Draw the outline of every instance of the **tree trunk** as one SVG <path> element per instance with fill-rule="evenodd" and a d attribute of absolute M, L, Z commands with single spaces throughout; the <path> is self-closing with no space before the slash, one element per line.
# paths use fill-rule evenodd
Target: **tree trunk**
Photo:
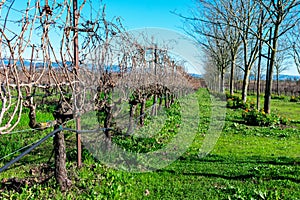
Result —
<path fill-rule="evenodd" d="M 220 75 L 220 91 L 218 92 L 223 93 L 224 93 L 224 83 L 225 69 L 223 68 Z"/>
<path fill-rule="evenodd" d="M 245 103 L 247 100 L 247 93 L 249 82 L 250 71 L 250 67 L 248 65 L 246 68 L 245 66 L 245 71 L 244 76 L 242 90 L 242 101 Z"/>
<path fill-rule="evenodd" d="M 159 100 L 158 112 L 159 111 L 162 109 L 162 105 L 163 99 L 160 95 Z"/>
<path fill-rule="evenodd" d="M 279 72 L 277 69 L 276 74 L 277 83 L 276 90 L 278 96 L 279 94 Z"/>
<path fill-rule="evenodd" d="M 251 95 L 251 86 L 250 77 L 248 80 L 248 90 L 247 94 L 249 94 L 250 93 Z M 250 76 L 250 75 L 249 74 L 249 76 Z"/>
<path fill-rule="evenodd" d="M 254 96 L 255 92 L 256 80 L 257 75 L 256 77 L 256 74 L 254 77 L 253 90 L 252 91 Z"/>
<path fill-rule="evenodd" d="M 55 155 L 55 178 L 61 189 L 63 191 L 67 190 L 72 184 L 70 180 L 69 180 L 67 176 L 66 161 L 66 153 L 65 144 L 64 133 L 61 131 L 55 134 L 53 142 Z M 53 127 L 56 129 L 67 121 L 73 118 L 73 114 L 72 111 L 67 104 L 68 103 L 62 102 L 57 107 L 57 108 L 53 113 L 53 115 L 56 120 L 56 125 Z"/>
<path fill-rule="evenodd" d="M 170 95 L 170 102 L 169 100 L 170 104 L 169 102 L 169 107 L 174 104 L 175 100 L 175 94 L 174 93 Z"/>
<path fill-rule="evenodd" d="M 169 95 L 170 95 L 167 91 L 165 94 L 165 107 L 168 108 L 170 107 L 169 99 Z"/>
<path fill-rule="evenodd" d="M 261 68 L 262 52 L 262 46 L 263 44 L 261 39 L 259 42 L 259 54 L 258 61 L 257 78 L 257 88 L 256 105 L 257 109 L 260 110 L 260 100 L 261 86 L 260 88 L 261 80 Z M 259 36 L 262 37 L 263 28 L 262 23 L 263 25 L 264 16 L 264 12 L 261 8 L 260 20 L 261 20 L 259 28 Z"/>
<path fill-rule="evenodd" d="M 65 142 L 64 135 L 63 131 L 59 131 L 61 132 L 56 133 L 53 140 L 55 155 L 55 177 L 56 181 L 59 185 L 62 191 L 64 191 L 68 189 L 72 184 L 70 180 L 68 179 L 66 165 L 66 155 Z M 60 126 L 55 126 L 55 130 L 56 129 Z"/>
<path fill-rule="evenodd" d="M 260 92 L 261 94 L 260 90 L 261 88 L 260 86 L 261 82 L 260 77 L 261 79 L 260 75 L 261 77 L 261 67 L 262 51 L 262 42 L 260 39 L 259 52 L 258 64 L 257 79 L 257 93 L 256 102 L 256 106 L 259 111 L 260 107 Z"/>
<path fill-rule="evenodd" d="M 129 123 L 128 128 L 126 134 L 128 136 L 132 134 L 134 125 L 134 115 L 137 105 L 132 103 L 130 105 L 129 121 Z"/>
<path fill-rule="evenodd" d="M 37 125 L 36 120 L 36 106 L 31 104 L 31 105 L 28 106 L 29 110 L 29 124 L 30 128 L 35 129 L 36 127 L 36 123 Z"/>
<path fill-rule="evenodd" d="M 272 47 L 271 56 L 270 62 L 269 71 L 267 72 L 269 77 L 267 81 L 266 82 L 265 98 L 263 99 L 265 100 L 264 105 L 264 112 L 270 114 L 271 112 L 271 94 L 272 94 L 273 72 L 275 62 L 277 47 L 278 38 L 279 30 L 279 24 L 276 24 L 275 27 L 273 38 L 273 43 Z M 271 31 L 270 31 L 271 33 L 273 32 Z"/>
<path fill-rule="evenodd" d="M 231 69 L 230 76 L 230 95 L 233 95 L 234 93 L 234 77 L 235 79 L 234 75 L 235 69 L 236 55 L 232 55 Z"/>
<path fill-rule="evenodd" d="M 140 125 L 143 126 L 144 126 L 145 114 L 146 103 L 146 99 L 143 99 L 141 103 L 140 114 Z"/>
<path fill-rule="evenodd" d="M 155 94 L 153 98 L 153 102 L 151 115 L 154 116 L 158 115 L 157 114 L 157 103 L 158 97 L 157 99 L 157 94 Z"/>
<path fill-rule="evenodd" d="M 105 140 L 106 150 L 110 150 L 111 148 L 111 129 L 110 131 L 113 114 L 112 113 L 112 108 L 109 104 L 105 109 L 106 113 L 105 111 L 106 116 L 105 114 L 104 126 L 105 130 L 104 132 L 106 137 L 105 136 Z"/>

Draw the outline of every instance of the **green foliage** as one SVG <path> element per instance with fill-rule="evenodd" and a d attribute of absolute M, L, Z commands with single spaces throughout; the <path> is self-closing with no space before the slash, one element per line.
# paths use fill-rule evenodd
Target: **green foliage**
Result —
<path fill-rule="evenodd" d="M 288 121 L 288 119 L 277 114 L 272 113 L 270 114 L 265 113 L 263 110 L 251 109 L 250 110 L 246 109 L 243 113 L 243 115 L 242 115 L 244 120 L 247 125 L 260 126 L 270 126 L 283 125 L 287 125 Z"/>
<path fill-rule="evenodd" d="M 255 104 L 252 100 L 251 102 L 247 101 L 246 103 L 243 102 L 241 97 L 237 95 L 231 95 L 227 93 L 226 95 L 227 99 L 227 107 L 233 109 L 239 109 L 237 108 L 246 109 L 250 109 L 254 108 Z"/>
<path fill-rule="evenodd" d="M 148 124 L 155 120 L 161 121 L 163 120 L 155 119 L 153 118 L 159 118 L 162 116 L 147 116 L 145 123 L 145 128 L 141 127 L 136 130 L 135 134 L 130 137 L 125 137 L 122 135 L 116 135 L 113 139 L 114 142 L 127 150 L 140 153 L 144 153 L 157 150 L 164 147 L 168 142 L 177 132 L 180 125 L 181 120 L 180 105 L 177 101 L 171 105 L 171 107 L 165 110 L 167 119 L 166 119 L 164 124 L 158 124 L 155 126 L 161 126 L 161 128 L 158 132 L 154 132 L 147 136 L 144 134 L 151 132 L 151 128 L 153 131 L 157 131 L 157 127 L 148 126 Z M 143 138 L 139 136 L 144 135 Z"/>
<path fill-rule="evenodd" d="M 282 95 L 276 95 L 272 94 L 271 97 L 271 99 L 278 100 L 284 100 L 289 97 Z"/>
<path fill-rule="evenodd" d="M 300 96 L 291 96 L 290 98 L 290 102 L 300 102 Z"/>
<path fill-rule="evenodd" d="M 51 171 L 46 172 L 51 176 L 48 180 L 41 182 L 30 181 L 40 178 L 39 174 L 29 173 L 35 167 L 47 162 L 51 155 L 52 145 L 51 139 L 29 155 L 25 157 L 6 171 L 0 174 L 0 199 L 112 199 L 227 199 L 299 199 L 300 193 L 300 164 L 299 151 L 300 129 L 295 127 L 277 126 L 249 126 L 244 123 L 245 110 L 239 109 L 227 109 L 227 115 L 224 129 L 213 150 L 208 156 L 200 159 L 198 154 L 211 123 L 211 104 L 209 92 L 201 88 L 198 92 L 199 98 L 199 120 L 197 136 L 187 152 L 182 155 L 179 159 L 167 167 L 153 172 L 143 173 L 131 173 L 119 171 L 106 167 L 94 158 L 87 150 L 83 150 L 83 167 L 79 169 L 76 166 L 76 134 L 66 132 L 68 177 L 72 180 L 73 185 L 67 192 L 62 192 L 56 184 L 53 175 L 53 157 L 50 161 Z M 163 147 L 176 133 L 177 124 L 181 124 L 180 105 L 173 104 L 162 124 L 151 124 L 151 122 L 159 122 L 157 118 L 149 116 L 145 121 L 146 127 L 155 128 L 160 125 L 162 131 L 141 140 L 134 138 L 123 138 L 119 136 L 114 137 L 114 141 L 128 150 L 140 152 L 148 152 Z M 1 156 L 38 139 L 44 136 L 47 132 L 29 132 L 4 136 L 0 136 L 1 148 Z M 293 116 L 294 125 L 300 120 L 297 108 L 294 103 L 278 100 L 271 102 L 281 115 Z M 3 181 L 11 177 L 26 180 L 33 184 L 14 185 L 18 190 L 12 188 L 3 190 L 4 186 L 10 182 Z M 255 115 L 260 117 L 264 115 L 262 111 L 253 111 Z M 0 160 L 0 166 L 2 166 L 11 159 Z M 41 120 L 49 119 L 50 113 L 46 115 Z M 139 133 L 143 134 L 144 128 L 140 128 Z"/>
<path fill-rule="evenodd" d="M 217 99 L 220 100 L 225 100 L 226 98 L 226 94 L 219 92 L 217 92 L 211 91 L 210 94 L 211 95 Z"/>
<path fill-rule="evenodd" d="M 56 103 L 45 103 L 43 104 L 38 104 L 37 106 L 37 110 L 43 112 L 53 113 L 56 109 L 57 105 Z"/>

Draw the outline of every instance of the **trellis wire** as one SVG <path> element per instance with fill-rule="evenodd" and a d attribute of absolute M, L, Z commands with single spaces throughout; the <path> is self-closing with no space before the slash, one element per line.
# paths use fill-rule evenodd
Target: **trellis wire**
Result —
<path fill-rule="evenodd" d="M 38 140 L 34 142 L 19 149 L 14 151 L 14 152 L 11 153 L 1 158 L 0 157 L 0 161 L 12 155 L 13 155 L 18 152 L 23 150 L 24 149 L 25 149 L 30 146 L 31 146 L 39 141 L 40 140 Z"/>
<path fill-rule="evenodd" d="M 33 149 L 37 147 L 41 144 L 46 140 L 52 136 L 53 136 L 57 133 L 64 130 L 64 128 L 60 127 L 59 128 L 53 131 L 43 138 L 29 148 L 25 151 L 23 152 L 18 156 L 6 164 L 2 167 L 0 169 L 0 173 L 7 169 L 10 166 L 21 159 L 23 157 L 33 150 Z"/>
<path fill-rule="evenodd" d="M 40 145 L 49 138 L 53 136 L 58 132 L 63 131 L 68 131 L 75 132 L 79 134 L 86 133 L 99 133 L 97 132 L 102 131 L 109 130 L 114 131 L 114 129 L 108 128 L 100 128 L 92 130 L 79 130 L 68 128 L 63 128 L 61 125 L 60 127 L 50 133 L 43 138 L 37 141 L 19 149 L 1 158 L 0 161 L 28 147 L 30 147 L 28 149 L 23 152 L 18 156 L 0 168 L 0 173 L 7 169 L 10 166 L 18 161 L 34 149 Z M 24 132 L 34 130 L 39 130 L 37 129 L 28 129 L 26 130 L 16 131 L 8 134 L 10 134 Z M 155 105 L 153 105 L 149 107 L 144 114 L 137 117 L 136 119 L 138 119 L 146 114 L 146 112 L 150 111 L 151 108 L 155 106 Z M 72 119 L 64 123 L 67 123 L 75 119 Z M 156 100 L 155 104 L 158 102 Z"/>
<path fill-rule="evenodd" d="M 18 133 L 22 133 L 32 131 L 41 131 L 41 129 L 37 129 L 39 128 L 35 129 L 27 129 L 15 131 L 3 134 L 0 133 L 0 135 L 10 135 Z M 72 119 L 67 121 L 63 124 L 66 124 L 74 120 L 75 119 Z M 54 125 L 50 126 L 46 128 L 48 129 L 54 126 Z M 48 120 L 50 121 L 46 121 L 49 122 L 54 122 L 54 120 Z"/>

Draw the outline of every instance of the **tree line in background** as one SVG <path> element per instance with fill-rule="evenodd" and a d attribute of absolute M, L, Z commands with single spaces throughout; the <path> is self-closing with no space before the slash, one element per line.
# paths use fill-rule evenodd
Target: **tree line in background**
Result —
<path fill-rule="evenodd" d="M 265 84 L 264 97 L 264 110 L 267 114 L 271 112 L 270 104 L 273 84 L 273 75 L 276 71 L 277 81 L 280 73 L 287 69 L 288 61 L 293 61 L 300 74 L 300 37 L 299 33 L 300 29 L 299 16 L 300 1 L 294 0 L 273 0 L 269 1 L 259 0 L 198 0 L 190 16 L 185 16 L 178 14 L 185 22 L 184 30 L 198 42 L 202 49 L 204 56 L 203 62 L 205 66 L 205 78 L 209 88 L 220 92 L 224 92 L 224 83 L 225 77 L 228 73 L 229 79 L 229 90 L 231 95 L 233 95 L 236 75 L 242 74 L 242 98 L 243 102 L 247 102 L 247 93 L 249 85 L 249 78 L 252 72 L 255 77 L 257 98 L 257 108 L 260 108 L 261 77 L 264 73 L 266 79 L 263 83 Z M 212 84 L 216 82 L 220 84 Z"/>
<path fill-rule="evenodd" d="M 176 97 L 187 94 L 195 88 L 191 83 L 192 79 L 178 62 L 171 58 L 167 44 L 159 46 L 153 44 L 152 39 L 142 36 L 145 41 L 141 42 L 125 31 L 118 17 L 107 21 L 104 5 L 99 11 L 94 9 L 91 1 L 83 0 L 79 6 L 76 1 L 38 1 L 28 1 L 24 9 L 15 8 L 14 1 L 0 2 L 1 15 L 0 32 L 0 73 L 1 89 L 0 134 L 11 133 L 18 125 L 24 112 L 28 112 L 29 126 L 33 129 L 42 130 L 53 126 L 57 128 L 66 124 L 70 119 L 76 119 L 76 130 L 80 130 L 80 116 L 87 112 L 97 111 L 99 123 L 103 129 L 108 141 L 108 148 L 111 141 L 112 128 L 114 128 L 113 119 L 119 112 L 118 105 L 125 102 L 130 106 L 128 124 L 125 135 L 131 135 L 138 108 L 140 127 L 144 124 L 146 101 L 152 101 L 153 116 L 164 105 L 168 108 L 174 101 Z M 72 184 L 68 178 L 66 167 L 66 152 L 63 131 L 56 133 L 54 139 L 55 175 L 57 182 L 64 191 Z M 37 117 L 39 106 L 44 103 L 54 105 L 53 114 L 55 121 L 49 122 L 38 122 Z M 112 98 L 114 90 L 118 90 L 119 97 Z M 117 72 L 113 69 L 117 66 Z"/>

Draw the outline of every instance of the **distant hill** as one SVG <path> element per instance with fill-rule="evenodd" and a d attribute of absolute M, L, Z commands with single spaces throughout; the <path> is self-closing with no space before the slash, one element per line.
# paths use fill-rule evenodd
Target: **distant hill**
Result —
<path fill-rule="evenodd" d="M 195 78 L 203 78 L 203 75 L 191 73 L 189 73 L 189 75 Z"/>
<path fill-rule="evenodd" d="M 279 75 L 279 80 L 300 80 L 300 75 Z M 273 78 L 275 80 L 277 80 L 276 74 Z"/>
<path fill-rule="evenodd" d="M 300 80 L 300 75 L 287 75 L 281 74 L 283 75 L 279 75 L 279 80 L 283 81 L 284 80 L 294 80 L 292 81 Z M 266 75 L 262 75 L 262 80 L 266 80 Z M 255 77 L 254 76 L 250 76 L 250 80 L 255 80 Z M 277 79 L 276 75 L 273 75 L 273 80 L 277 80 Z"/>
<path fill-rule="evenodd" d="M 281 74 L 283 75 L 279 75 L 279 80 L 294 80 L 292 81 L 300 80 L 300 75 L 287 75 Z M 203 75 L 191 73 L 188 74 L 195 78 L 203 78 Z M 255 80 L 255 77 L 254 76 L 250 76 L 249 80 L 250 79 L 251 80 Z M 262 80 L 266 80 L 266 75 L 262 75 Z M 273 80 L 277 80 L 277 78 L 275 74 L 273 77 Z"/>
<path fill-rule="evenodd" d="M 300 75 L 286 75 L 283 74 L 279 75 L 279 80 L 294 80 L 292 81 L 300 80 Z M 111 72 L 120 72 L 120 66 L 116 65 L 112 65 L 110 66 L 106 66 L 105 69 L 106 71 Z M 203 75 L 201 74 L 190 73 L 188 74 L 195 78 L 203 78 Z M 43 65 L 44 65 L 42 61 L 35 61 L 34 64 L 37 67 L 43 67 Z M 58 63 L 52 62 L 52 67 L 56 68 L 62 65 L 62 63 Z M 1 62 L 6 65 L 9 63 L 9 60 L 5 58 L 1 59 L 0 60 Z M 24 65 L 29 67 L 30 65 L 30 61 L 28 60 L 23 60 Z M 72 62 L 71 61 L 67 61 L 66 64 L 68 66 L 72 66 Z M 250 76 L 249 79 L 251 80 L 255 80 L 255 78 L 254 76 Z M 266 80 L 266 75 L 262 75 L 262 80 Z M 273 75 L 273 80 L 275 80 L 277 79 L 276 75 Z M 16 65 L 21 65 L 20 61 L 17 61 Z M 129 71 L 132 69 L 128 68 L 126 69 Z"/>
<path fill-rule="evenodd" d="M 16 61 L 16 65 L 19 66 L 23 65 L 24 66 L 29 67 L 31 63 L 31 61 L 29 60 L 24 59 L 22 62 L 24 63 L 22 64 L 21 65 L 21 61 L 17 60 L 14 61 Z M 33 61 L 32 64 L 34 66 L 37 68 L 44 67 L 44 65 L 43 61 Z M 11 60 L 4 58 L 2 59 L 0 59 L 0 62 L 4 64 L 4 65 L 8 65 L 11 61 L 12 62 Z M 51 63 L 52 67 L 56 68 L 57 67 L 62 66 L 62 63 L 59 63 L 53 62 Z M 66 63 L 64 63 L 68 66 L 72 66 L 72 62 L 70 61 L 66 61 Z"/>

